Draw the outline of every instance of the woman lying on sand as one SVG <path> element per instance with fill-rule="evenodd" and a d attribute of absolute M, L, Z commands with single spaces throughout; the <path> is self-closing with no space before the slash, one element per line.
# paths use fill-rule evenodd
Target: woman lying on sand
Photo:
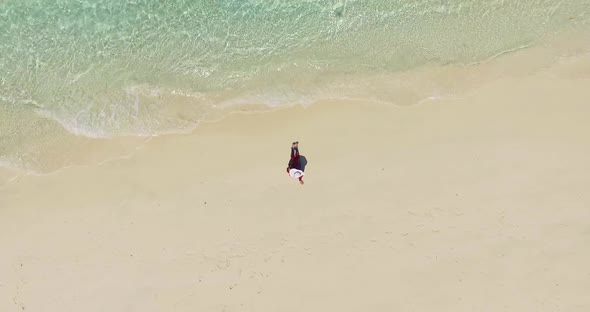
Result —
<path fill-rule="evenodd" d="M 304 183 L 303 178 L 304 174 L 303 169 L 301 165 L 300 159 L 300 155 L 298 149 L 298 141 L 292 143 L 291 152 L 291 157 L 289 163 L 288 162 L 287 173 L 293 178 L 298 179 L 301 185 L 305 184 Z"/>

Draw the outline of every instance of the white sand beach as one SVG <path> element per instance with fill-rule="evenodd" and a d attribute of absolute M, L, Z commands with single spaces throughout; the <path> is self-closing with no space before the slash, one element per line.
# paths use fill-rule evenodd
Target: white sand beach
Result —
<path fill-rule="evenodd" d="M 192 134 L 155 137 L 128 157 L 96 165 L 74 166 L 43 176 L 3 172 L 0 190 L 0 311 L 414 311 L 550 311 L 585 312 L 590 310 L 590 104 L 590 55 L 559 59 L 549 66 L 529 71 L 505 70 L 501 76 L 491 69 L 525 59 L 536 60 L 533 50 L 514 58 L 504 58 L 471 72 L 479 84 L 454 95 L 407 106 L 391 106 L 358 101 L 326 100 L 305 108 L 300 106 L 264 113 L 234 114 L 220 121 L 202 124 Z M 308 159 L 304 187 L 285 173 L 291 141 L 300 140 L 300 152 Z"/>

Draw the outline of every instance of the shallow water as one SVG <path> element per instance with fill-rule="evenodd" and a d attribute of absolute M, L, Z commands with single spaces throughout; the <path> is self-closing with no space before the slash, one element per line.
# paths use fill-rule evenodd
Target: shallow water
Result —
<path fill-rule="evenodd" d="M 365 97 L 385 102 L 395 102 L 395 96 L 386 90 L 391 87 L 357 83 L 358 78 L 383 75 L 412 69 L 426 64 L 445 65 L 465 65 L 484 60 L 503 52 L 537 44 L 547 37 L 590 26 L 590 2 L 585 0 L 557 2 L 550 0 L 518 1 L 445 0 L 397 1 L 393 0 L 351 1 L 208 0 L 200 1 L 172 0 L 168 1 L 60 0 L 5 0 L 0 5 L 0 160 L 35 170 L 42 170 L 46 151 L 69 147 L 72 135 L 102 138 L 126 135 L 146 136 L 191 129 L 201 120 L 215 114 L 218 109 L 238 104 L 255 103 L 277 106 L 298 103 L 308 103 L 324 97 Z"/>

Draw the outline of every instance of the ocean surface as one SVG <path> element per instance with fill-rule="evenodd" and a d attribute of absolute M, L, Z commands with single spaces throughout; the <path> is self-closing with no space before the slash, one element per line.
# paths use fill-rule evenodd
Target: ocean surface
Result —
<path fill-rule="evenodd" d="M 396 95 L 360 82 L 364 78 L 406 71 L 426 65 L 468 66 L 506 52 L 535 45 L 547 38 L 578 29 L 590 29 L 590 0 L 413 0 L 161 0 L 2 0 L 0 4 L 0 164 L 41 172 L 54 169 L 45 158 L 60 148 L 75 148 L 73 141 L 80 137 L 105 139 L 120 136 L 150 136 L 191 130 L 201 121 L 214 116 L 221 110 L 241 109 L 250 104 L 273 106 L 311 103 L 322 98 L 365 98 L 395 104 Z"/>

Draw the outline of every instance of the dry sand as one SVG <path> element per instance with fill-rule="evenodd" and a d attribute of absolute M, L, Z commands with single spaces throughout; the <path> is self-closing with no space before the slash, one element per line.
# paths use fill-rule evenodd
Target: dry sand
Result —
<path fill-rule="evenodd" d="M 357 102 L 325 101 L 307 108 L 297 107 L 268 113 L 232 115 L 221 121 L 202 125 L 190 135 L 171 135 L 153 139 L 131 157 L 93 166 L 68 168 L 45 176 L 22 175 L 8 182 L 16 174 L 3 172 L 0 190 L 0 311 L 485 311 L 590 311 L 590 71 L 590 56 L 559 60 L 550 67 L 525 75 L 508 75 L 451 98 L 428 101 L 407 108 Z M 291 140 L 299 139 L 301 152 L 308 160 L 304 187 L 285 173 Z"/>

